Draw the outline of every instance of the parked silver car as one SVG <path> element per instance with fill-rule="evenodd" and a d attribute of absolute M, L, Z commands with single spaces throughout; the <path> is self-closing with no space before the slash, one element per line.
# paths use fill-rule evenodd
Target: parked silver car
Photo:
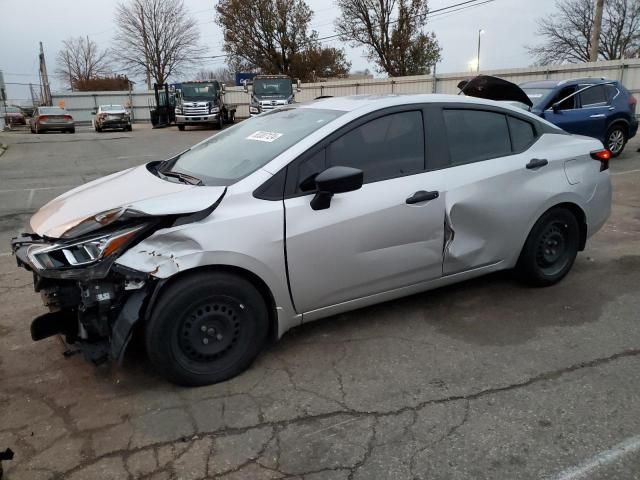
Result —
<path fill-rule="evenodd" d="M 125 131 L 132 131 L 132 126 L 130 114 L 122 105 L 115 105 L 110 104 L 106 105 L 100 105 L 94 113 L 95 117 L 92 122 L 95 132 L 101 132 L 106 129 L 122 129 Z"/>
<path fill-rule="evenodd" d="M 41 106 L 35 109 L 30 121 L 30 129 L 31 133 L 38 134 L 50 131 L 57 131 L 75 133 L 75 123 L 73 118 L 64 108 L 53 106 Z"/>
<path fill-rule="evenodd" d="M 279 338 L 292 327 L 334 314 L 450 284 L 495 271 L 515 268 L 524 281 L 540 286 L 555 284 L 567 274 L 587 239 L 601 228 L 610 213 L 611 189 L 608 167 L 609 152 L 595 139 L 568 134 L 526 111 L 487 100 L 439 95 L 336 97 L 285 107 L 242 122 L 165 161 L 156 161 L 85 184 L 49 202 L 31 218 L 33 231 L 11 241 L 19 264 L 34 272 L 35 284 L 51 311 L 33 320 L 32 335 L 35 340 L 59 333 L 80 346 L 92 361 L 119 360 L 134 330 L 143 333 L 149 358 L 161 374 L 178 384 L 199 385 L 226 380 L 247 368 L 267 341 Z"/>

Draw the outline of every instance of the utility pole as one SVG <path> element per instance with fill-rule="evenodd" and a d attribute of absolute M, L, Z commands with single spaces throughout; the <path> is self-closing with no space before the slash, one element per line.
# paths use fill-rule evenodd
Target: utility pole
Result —
<path fill-rule="evenodd" d="M 590 53 L 589 58 L 590 62 L 595 62 L 598 60 L 600 35 L 601 31 L 602 23 L 604 0 L 595 0 L 595 4 L 594 21 L 592 29 L 592 33 L 590 41 Z"/>
<path fill-rule="evenodd" d="M 146 75 L 147 89 L 151 91 L 151 83 L 149 63 L 148 38 L 147 40 L 145 21 L 145 17 L 143 7 L 140 3 L 140 16 L 145 53 L 145 63 Z"/>
<path fill-rule="evenodd" d="M 480 65 L 480 61 L 481 41 L 481 36 L 485 33 L 483 29 L 479 29 L 478 32 L 477 56 L 476 71 L 478 73 L 479 73 Z"/>
<path fill-rule="evenodd" d="M 39 42 L 40 47 L 39 62 L 39 70 L 42 87 L 42 97 L 44 105 L 51 105 L 52 100 L 46 65 L 42 42 Z"/>

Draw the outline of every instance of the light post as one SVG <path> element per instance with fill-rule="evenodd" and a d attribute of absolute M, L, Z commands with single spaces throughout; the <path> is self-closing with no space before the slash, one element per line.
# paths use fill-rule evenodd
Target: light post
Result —
<path fill-rule="evenodd" d="M 479 72 L 480 62 L 481 39 L 481 34 L 482 36 L 485 32 L 483 29 L 479 29 L 478 34 L 477 56 L 476 68 L 476 72 Z"/>

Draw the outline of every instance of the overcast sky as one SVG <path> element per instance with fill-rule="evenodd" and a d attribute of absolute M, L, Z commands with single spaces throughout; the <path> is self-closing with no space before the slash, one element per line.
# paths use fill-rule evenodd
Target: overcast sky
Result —
<path fill-rule="evenodd" d="M 0 0 L 0 70 L 3 70 L 10 98 L 19 100 L 28 98 L 28 89 L 11 83 L 38 82 L 38 40 L 43 42 L 50 77 L 55 71 L 55 57 L 63 40 L 71 36 L 88 35 L 102 47 L 108 47 L 115 34 L 113 18 L 117 0 Z M 442 61 L 437 67 L 438 73 L 469 71 L 469 63 L 476 55 L 478 30 L 482 28 L 486 33 L 482 36 L 481 69 L 495 69 L 525 67 L 533 63 L 523 46 L 537 43 L 535 19 L 554 11 L 555 0 L 495 0 L 491 3 L 460 11 L 434 15 L 427 23 L 426 30 L 435 32 L 442 49 Z M 222 33 L 214 21 L 214 0 L 185 0 L 186 6 L 198 20 L 202 43 L 208 47 L 210 55 L 222 54 Z M 315 13 L 311 25 L 322 37 L 334 34 L 333 22 L 339 12 L 331 0 L 306 0 Z M 376 68 L 364 56 L 364 49 L 347 47 L 346 51 L 353 70 L 372 69 Z M 462 1 L 458 0 L 430 0 L 429 5 L 431 11 Z M 204 61 L 201 68 L 215 68 L 223 65 L 223 59 Z M 324 43 L 338 47 L 345 46 L 335 38 Z M 54 91 L 62 86 L 53 78 Z"/>

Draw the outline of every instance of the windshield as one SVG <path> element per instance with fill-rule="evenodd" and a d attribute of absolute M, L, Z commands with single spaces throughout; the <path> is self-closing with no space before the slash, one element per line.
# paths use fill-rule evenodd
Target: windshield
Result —
<path fill-rule="evenodd" d="M 255 94 L 262 95 L 292 95 L 292 84 L 290 79 L 259 79 L 254 81 L 253 88 Z"/>
<path fill-rule="evenodd" d="M 182 84 L 181 91 L 182 89 L 182 96 L 184 100 L 194 101 L 203 100 L 211 100 L 216 96 L 217 92 L 217 85 L 214 83 L 203 83 L 201 84 Z"/>
<path fill-rule="evenodd" d="M 523 90 L 530 99 L 534 105 L 534 107 L 537 106 L 550 94 L 553 89 L 549 88 L 523 88 Z"/>
<path fill-rule="evenodd" d="M 62 115 L 66 113 L 62 108 L 56 107 L 40 107 L 39 109 L 39 113 L 41 114 L 56 115 Z"/>
<path fill-rule="evenodd" d="M 15 107 L 0 107 L 0 111 L 1 110 L 7 113 L 21 113 L 20 109 L 19 109 Z"/>
<path fill-rule="evenodd" d="M 124 109 L 123 106 L 119 105 L 102 105 L 99 107 L 103 110 L 122 110 Z"/>
<path fill-rule="evenodd" d="M 342 111 L 301 108 L 288 108 L 275 110 L 244 121 L 229 129 L 222 132 L 195 146 L 177 159 L 171 170 L 197 177 L 210 186 L 224 186 L 232 184 L 257 170 L 313 132 L 342 115 Z"/>

